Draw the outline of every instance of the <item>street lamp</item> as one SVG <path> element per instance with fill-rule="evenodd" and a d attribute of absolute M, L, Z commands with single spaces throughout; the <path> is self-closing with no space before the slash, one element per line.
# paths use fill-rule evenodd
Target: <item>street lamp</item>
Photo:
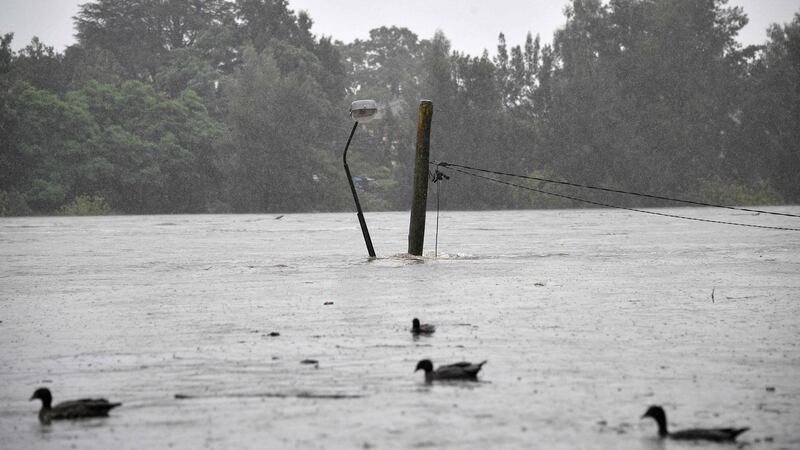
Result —
<path fill-rule="evenodd" d="M 355 122 L 346 144 L 343 155 L 343 161 L 346 174 L 354 200 L 360 225 L 367 249 L 370 257 L 374 258 L 376 256 L 365 220 L 363 214 L 351 174 L 346 159 L 348 149 L 359 122 L 366 123 L 374 118 L 378 110 L 377 103 L 373 100 L 358 100 L 351 103 L 350 116 Z"/>

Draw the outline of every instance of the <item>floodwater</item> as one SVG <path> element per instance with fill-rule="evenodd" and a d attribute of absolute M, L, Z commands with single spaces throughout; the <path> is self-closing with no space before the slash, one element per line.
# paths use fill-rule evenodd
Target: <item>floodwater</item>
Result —
<path fill-rule="evenodd" d="M 800 449 L 800 233 L 692 222 L 611 210 L 444 212 L 440 218 L 438 257 L 433 257 L 435 216 L 429 212 L 425 259 L 402 257 L 407 245 L 408 213 L 366 213 L 378 259 L 369 261 L 355 214 L 144 216 L 0 219 L 0 447 L 11 449 L 56 448 L 441 448 L 656 449 L 697 448 L 694 444 L 658 441 L 654 421 L 639 419 L 649 404 L 664 405 L 672 426 L 750 426 L 739 440 L 749 448 Z M 40 403 L 27 400 L 39 386 L 50 387 L 56 401 L 96 395 L 124 403 L 107 418 L 39 425 L 36 415 Z M 488 360 L 477 383 L 426 384 L 414 365 L 424 357 L 439 363 Z M 800 228 L 800 219 L 712 209 L 676 209 L 665 211 L 710 219 Z M 435 335 L 414 340 L 408 330 L 413 316 L 437 325 Z M 775 209 L 800 215 L 800 206 Z"/>

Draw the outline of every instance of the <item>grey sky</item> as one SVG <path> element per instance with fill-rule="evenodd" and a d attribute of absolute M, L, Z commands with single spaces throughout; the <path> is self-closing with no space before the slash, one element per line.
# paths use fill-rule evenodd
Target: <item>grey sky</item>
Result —
<path fill-rule="evenodd" d="M 430 38 L 437 29 L 441 29 L 451 41 L 454 49 L 478 56 L 485 47 L 493 54 L 498 34 L 504 31 L 509 45 L 523 44 L 526 33 L 540 34 L 543 41 L 550 41 L 554 30 L 564 24 L 563 7 L 569 2 L 557 0 L 436 0 L 288 0 L 293 10 L 308 10 L 315 23 L 312 31 L 318 35 L 332 35 L 335 39 L 349 42 L 356 38 L 367 39 L 369 30 L 384 25 L 395 25 L 408 27 L 422 38 Z M 15 32 L 13 47 L 18 49 L 26 45 L 35 34 L 46 44 L 53 46 L 60 51 L 74 42 L 73 18 L 79 5 L 89 0 L 0 0 L 0 33 Z M 795 12 L 800 12 L 800 0 L 729 0 L 730 5 L 743 6 L 751 21 L 740 34 L 740 40 L 745 44 L 761 43 L 766 40 L 766 28 L 772 23 L 790 22 Z"/>

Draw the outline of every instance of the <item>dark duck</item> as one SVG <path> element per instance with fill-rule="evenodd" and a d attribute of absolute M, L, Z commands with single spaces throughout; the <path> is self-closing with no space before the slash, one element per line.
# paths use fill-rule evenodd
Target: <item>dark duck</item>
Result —
<path fill-rule="evenodd" d="M 121 405 L 121 403 L 112 403 L 105 399 L 82 399 L 63 402 L 52 407 L 52 396 L 48 388 L 38 388 L 29 400 L 40 399 L 42 403 L 38 416 L 41 423 L 48 423 L 52 420 L 76 419 L 108 416 L 108 412 L 113 408 Z"/>
<path fill-rule="evenodd" d="M 421 324 L 418 318 L 414 318 L 412 321 L 411 333 L 415 335 L 429 335 L 435 333 L 435 326 L 431 324 Z"/>
<path fill-rule="evenodd" d="M 426 383 L 431 383 L 436 380 L 458 380 L 477 381 L 477 376 L 482 367 L 487 361 L 476 364 L 468 362 L 460 362 L 453 364 L 439 366 L 435 371 L 431 360 L 425 359 L 418 362 L 415 371 L 423 370 L 425 374 L 425 379 Z"/>
<path fill-rule="evenodd" d="M 668 431 L 667 426 L 666 414 L 661 406 L 650 406 L 642 418 L 650 417 L 654 419 L 658 425 L 659 438 L 668 438 L 678 440 L 701 440 L 719 442 L 732 442 L 736 440 L 737 436 L 743 433 L 749 429 L 748 427 L 740 428 L 730 428 L 688 429 L 671 432 Z"/>

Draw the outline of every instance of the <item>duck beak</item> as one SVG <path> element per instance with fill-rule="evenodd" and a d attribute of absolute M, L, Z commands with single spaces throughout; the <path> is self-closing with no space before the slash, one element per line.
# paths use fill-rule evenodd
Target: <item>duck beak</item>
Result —
<path fill-rule="evenodd" d="M 36 396 L 35 398 L 35 394 L 34 396 L 30 396 L 32 397 L 28 400 L 30 401 L 35 400 Z"/>
<path fill-rule="evenodd" d="M 640 419 L 641 419 L 649 417 L 649 414 L 646 413 L 642 415 Z"/>

